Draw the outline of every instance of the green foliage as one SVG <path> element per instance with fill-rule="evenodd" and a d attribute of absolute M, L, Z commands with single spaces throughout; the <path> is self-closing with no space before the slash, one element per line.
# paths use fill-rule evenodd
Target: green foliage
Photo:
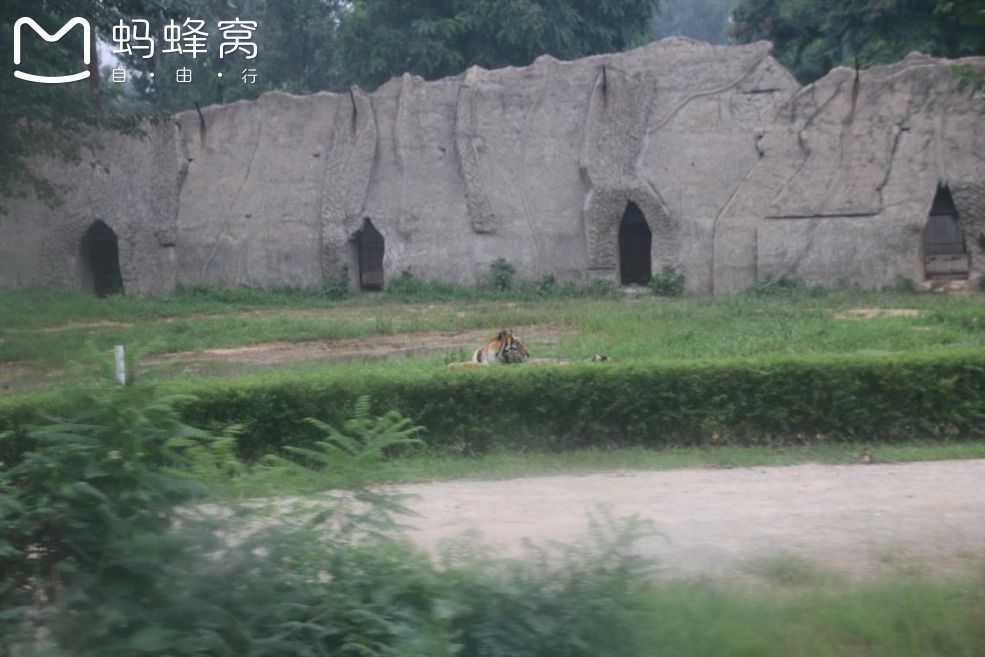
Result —
<path fill-rule="evenodd" d="M 729 15 L 737 0 L 665 0 L 661 5 L 659 11 L 652 21 L 653 36 L 658 39 L 673 36 L 684 36 L 714 44 L 723 44 L 726 39 L 726 33 L 730 24 Z"/>
<path fill-rule="evenodd" d="M 438 564 L 398 538 L 394 515 L 401 507 L 392 497 L 362 490 L 295 505 L 284 499 L 218 507 L 200 504 L 216 494 L 202 482 L 240 476 L 246 468 L 231 452 L 232 438 L 216 439 L 179 419 L 174 404 L 193 402 L 139 386 L 77 393 L 77 411 L 31 428 L 32 450 L 0 467 L 0 654 L 102 657 L 107 655 L 190 656 L 237 655 L 406 657 L 642 657 L 658 650 L 673 655 L 746 654 L 859 654 L 877 656 L 972 655 L 985 640 L 981 578 L 933 583 L 904 579 L 819 591 L 812 587 L 830 581 L 817 567 L 790 559 L 752 564 L 751 571 L 782 590 L 740 592 L 707 583 L 657 582 L 651 578 L 653 564 L 637 556 L 635 545 L 655 532 L 639 520 L 617 521 L 603 514 L 590 518 L 587 541 L 574 545 L 528 546 L 522 559 L 501 559 L 474 542 L 461 541 L 445 549 Z M 341 432 L 317 422 L 329 448 L 303 452 L 303 459 L 379 460 L 386 449 L 412 441 L 417 429 L 395 415 L 374 418 L 365 396 L 350 408 Z"/>
<path fill-rule="evenodd" d="M 513 279 L 515 272 L 514 267 L 504 258 L 498 258 L 490 265 L 489 278 L 489 286 L 494 290 L 502 292 L 511 290 L 513 286 Z"/>
<path fill-rule="evenodd" d="M 129 69 L 140 73 L 132 77 L 132 102 L 137 105 L 172 112 L 192 109 L 197 105 L 223 104 L 245 99 L 255 99 L 262 93 L 275 90 L 301 94 L 346 87 L 350 82 L 337 62 L 337 27 L 347 12 L 346 3 L 336 0 L 196 0 L 193 8 L 176 21 L 181 24 L 185 15 L 206 21 L 207 25 L 215 26 L 217 21 L 238 18 L 259 23 L 253 39 L 258 49 L 257 58 L 248 62 L 240 53 L 219 58 L 218 47 L 211 44 L 207 54 L 181 62 L 192 69 L 192 83 L 174 85 L 171 62 L 166 54 L 159 53 L 147 60 L 140 55 L 124 57 Z M 258 76 L 254 83 L 244 84 L 240 78 L 245 64 L 257 68 Z M 177 3 L 172 0 L 164 0 L 161 4 L 172 12 Z M 131 17 L 152 18 L 153 14 Z"/>
<path fill-rule="evenodd" d="M 457 655 L 465 645 L 473 655 L 603 655 L 626 640 L 604 636 L 603 627 L 625 637 L 630 630 L 626 615 L 639 584 L 640 563 L 629 548 L 641 534 L 637 524 L 595 523 L 594 543 L 549 560 L 543 551 L 540 564 L 512 563 L 451 555 L 439 571 L 422 553 L 397 540 L 381 537 L 397 531 L 391 514 L 402 510 L 391 496 L 361 491 L 310 507 L 281 501 L 273 508 L 251 503 L 220 514 L 198 504 L 209 492 L 198 477 L 211 461 L 236 462 L 224 440 L 210 444 L 209 434 L 184 424 L 172 408 L 176 398 L 157 397 L 151 389 L 116 388 L 87 394 L 79 400 L 85 408 L 66 420 L 54 420 L 31 430 L 36 448 L 0 471 L 0 655 L 110 655 L 338 655 L 436 657 Z M 386 448 L 410 442 L 417 429 L 396 416 L 370 417 L 368 399 L 359 399 L 344 434 L 319 423 L 328 435 L 326 452 L 304 451 L 305 459 L 332 453 L 341 460 L 378 459 Z"/>
<path fill-rule="evenodd" d="M 889 291 L 901 294 L 915 294 L 918 290 L 918 285 L 913 279 L 898 275 L 892 284 L 884 288 Z"/>
<path fill-rule="evenodd" d="M 171 390 L 196 396 L 181 403 L 182 416 L 194 424 L 220 429 L 236 422 L 245 425 L 239 437 L 240 456 L 251 461 L 285 445 L 309 446 L 322 438 L 305 419 L 314 416 L 336 427 L 346 420 L 357 397 L 369 394 L 381 411 L 400 409 L 428 428 L 428 442 L 433 448 L 478 453 L 517 446 L 544 451 L 582 447 L 788 444 L 832 440 L 895 442 L 919 439 L 967 439 L 985 436 L 985 355 L 978 350 L 951 353 L 899 354 L 696 361 L 685 364 L 642 363 L 627 365 L 576 364 L 571 366 L 453 371 L 438 367 L 395 370 L 338 369 L 285 376 L 266 375 L 241 382 L 203 381 L 169 384 Z M 14 450 L 23 431 L 24 405 L 37 405 L 35 398 L 0 405 L 0 430 L 13 430 L 9 443 Z"/>
<path fill-rule="evenodd" d="M 332 300 L 341 300 L 349 297 L 352 293 L 349 275 L 347 266 L 337 277 L 329 277 L 324 280 L 322 286 L 322 293 L 325 298 Z"/>
<path fill-rule="evenodd" d="M 598 53 L 622 51 L 646 42 L 649 21 L 660 4 L 655 0 L 578 0 L 561 3 L 542 0 L 432 0 L 410 3 L 393 0 L 357 0 L 340 22 L 338 32 L 338 54 L 342 70 L 349 72 L 355 82 L 366 88 L 374 88 L 392 77 L 408 72 L 430 79 L 456 74 L 473 65 L 491 68 L 528 65 L 539 55 L 548 54 L 564 60 Z"/>
<path fill-rule="evenodd" d="M 536 282 L 536 289 L 543 295 L 548 296 L 555 292 L 558 286 L 556 278 L 553 274 L 545 274 L 540 280 Z"/>
<path fill-rule="evenodd" d="M 685 278 L 684 274 L 677 271 L 671 266 L 665 264 L 660 273 L 652 276 L 648 284 L 654 295 L 666 297 L 678 297 L 683 295 L 685 290 Z"/>
<path fill-rule="evenodd" d="M 385 292 L 389 296 L 403 300 L 444 299 L 453 299 L 466 298 L 476 295 L 471 290 L 440 281 L 434 281 L 418 278 L 408 269 L 404 269 L 399 277 L 389 280 L 386 284 Z"/>
<path fill-rule="evenodd" d="M 825 290 L 821 288 L 810 288 L 804 282 L 797 278 L 785 276 L 781 276 L 776 278 L 766 278 L 747 290 L 746 294 L 763 297 L 791 295 L 810 296 L 824 296 Z"/>
<path fill-rule="evenodd" d="M 367 477 L 375 466 L 387 455 L 393 456 L 401 447 L 425 444 L 417 436 L 425 430 L 420 426 L 413 426 L 411 420 L 402 416 L 397 410 L 391 410 L 381 416 L 370 416 L 370 396 L 364 395 L 356 399 L 351 417 L 344 422 L 342 432 L 316 418 L 306 418 L 306 422 L 320 431 L 325 439 L 314 442 L 312 447 L 289 446 L 285 448 L 291 455 L 301 457 L 301 461 L 318 471 L 329 470 L 340 480 L 350 485 Z"/>
<path fill-rule="evenodd" d="M 825 2 L 818 0 L 741 0 L 733 11 L 730 35 L 742 44 L 765 38 L 772 41 L 777 58 L 803 83 L 813 82 L 838 65 L 853 65 L 856 58 L 861 66 L 888 63 L 899 60 L 913 50 L 937 56 L 952 57 L 985 54 L 985 23 L 978 12 L 982 7 L 981 0 L 924 0 L 917 2 L 906 0 L 837 0 Z"/>
<path fill-rule="evenodd" d="M 53 418 L 45 424 L 26 428 L 31 450 L 19 459 L 8 455 L 0 469 L 0 574 L 1 636 L 15 637 L 35 613 L 52 632 L 51 639 L 59 645 L 75 645 L 85 652 L 85 637 L 113 631 L 116 617 L 120 636 L 141 632 L 119 618 L 134 618 L 125 609 L 139 600 L 151 608 L 163 599 L 153 561 L 169 550 L 178 550 L 183 539 L 168 532 L 179 517 L 178 508 L 202 499 L 205 489 L 192 480 L 167 475 L 164 470 L 182 462 L 178 441 L 205 440 L 208 435 L 182 422 L 174 408 L 177 397 L 154 397 L 146 389 L 129 387 L 75 394 L 68 406 L 79 409 L 66 419 Z M 98 615 L 104 614 L 104 622 L 95 622 Z"/>
<path fill-rule="evenodd" d="M 136 135 L 138 123 L 149 114 L 128 106 L 110 86 L 101 83 L 94 59 L 93 72 L 88 81 L 68 84 L 37 84 L 17 79 L 8 73 L 0 77 L 0 141 L 4 154 L 0 161 L 0 213 L 3 212 L 3 197 L 32 194 L 53 205 L 59 202 L 59 188 L 46 178 L 39 164 L 46 157 L 87 164 L 94 169 L 102 167 L 99 158 L 99 143 L 91 136 L 99 129 L 116 130 Z M 82 49 L 81 29 L 76 28 L 57 41 L 49 44 L 40 38 L 24 38 L 22 45 L 22 60 L 33 74 L 54 75 L 79 72 L 79 54 Z M 8 0 L 0 4 L 0 32 L 4 35 L 5 51 L 9 57 L 14 22 L 22 16 L 31 17 L 52 34 L 71 18 L 80 15 L 78 3 L 71 0 L 53 0 L 41 3 L 30 0 Z M 126 16 L 138 16 L 155 19 L 163 14 L 158 2 L 138 0 L 108 0 L 100 3 L 89 3 L 83 15 L 98 34 L 110 34 L 111 26 Z M 170 2 L 176 13 L 186 5 L 182 2 Z"/>

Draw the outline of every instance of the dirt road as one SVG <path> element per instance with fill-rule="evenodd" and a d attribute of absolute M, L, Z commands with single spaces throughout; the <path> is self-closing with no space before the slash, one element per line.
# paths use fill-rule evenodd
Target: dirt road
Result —
<path fill-rule="evenodd" d="M 985 565 L 985 460 L 832 466 L 815 464 L 781 467 L 655 471 L 530 478 L 501 481 L 462 481 L 400 486 L 398 490 L 419 496 L 408 505 L 423 516 L 411 520 L 413 538 L 429 549 L 468 530 L 478 530 L 484 542 L 510 555 L 519 555 L 525 537 L 537 542 L 577 540 L 586 528 L 586 514 L 602 503 L 616 516 L 638 516 L 651 519 L 663 536 L 644 540 L 639 550 L 657 557 L 667 573 L 679 576 L 740 574 L 763 556 L 801 557 L 849 578 L 866 578 L 899 569 L 915 568 L 936 573 L 962 572 Z"/>

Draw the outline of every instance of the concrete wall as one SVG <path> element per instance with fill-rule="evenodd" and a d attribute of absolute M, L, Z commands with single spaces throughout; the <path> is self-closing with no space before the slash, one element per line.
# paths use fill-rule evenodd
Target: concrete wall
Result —
<path fill-rule="evenodd" d="M 529 67 L 488 71 L 475 67 L 459 76 L 430 82 L 405 74 L 374 91 L 296 96 L 271 92 L 258 100 L 178 114 L 173 122 L 151 127 L 143 140 L 113 135 L 100 136 L 99 166 L 42 163 L 42 172 L 66 187 L 59 208 L 30 199 L 13 201 L 0 221 L 0 285 L 80 284 L 79 239 L 91 222 L 102 219 L 119 235 L 121 268 L 127 293 L 163 293 L 180 284 L 312 287 L 354 272 L 352 238 L 368 218 L 385 239 L 384 271 L 388 278 L 408 269 L 418 276 L 474 285 L 483 278 L 496 258 L 508 259 L 523 279 L 552 274 L 563 280 L 618 279 L 618 225 L 629 201 L 641 208 L 651 231 L 653 272 L 668 264 L 685 273 L 690 293 L 732 293 L 770 276 L 786 275 L 825 285 L 844 279 L 877 286 L 901 276 L 922 279 L 921 233 L 938 181 L 949 181 L 969 236 L 974 271 L 982 271 L 985 225 L 985 108 L 959 88 L 947 62 L 913 54 L 901 63 L 860 72 L 840 68 L 803 90 L 771 56 L 769 43 L 717 47 L 684 39 L 667 39 L 633 51 L 566 62 L 543 56 Z"/>

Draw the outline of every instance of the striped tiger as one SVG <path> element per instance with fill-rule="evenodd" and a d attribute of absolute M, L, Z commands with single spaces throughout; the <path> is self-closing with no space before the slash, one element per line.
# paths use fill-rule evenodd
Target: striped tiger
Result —
<path fill-rule="evenodd" d="M 495 337 L 474 352 L 470 360 L 458 363 L 451 363 L 448 367 L 472 367 L 488 365 L 495 363 L 508 364 L 522 363 L 530 357 L 529 351 L 510 329 L 502 328 Z"/>

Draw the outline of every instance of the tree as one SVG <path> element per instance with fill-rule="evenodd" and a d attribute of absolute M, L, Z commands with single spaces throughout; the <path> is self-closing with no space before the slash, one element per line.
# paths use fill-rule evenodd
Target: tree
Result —
<path fill-rule="evenodd" d="M 349 81 L 340 78 L 334 59 L 334 37 L 345 0 L 106 0 L 87 4 L 84 13 L 73 0 L 15 0 L 0 4 L 0 28 L 7 44 L 15 22 L 23 15 L 34 19 L 52 34 L 74 16 L 81 15 L 90 22 L 95 37 L 105 47 L 95 48 L 88 81 L 52 85 L 27 82 L 8 75 L 0 76 L 0 146 L 5 154 L 0 160 L 0 213 L 3 198 L 31 193 L 50 203 L 58 203 L 58 190 L 32 166 L 33 158 L 54 158 L 74 162 L 85 159 L 98 166 L 98 143 L 92 138 L 99 128 L 136 133 L 142 121 L 160 119 L 177 110 L 259 96 L 262 92 L 277 89 L 301 93 L 344 87 Z M 237 17 L 259 22 L 255 34 L 258 51 L 256 84 L 244 85 L 239 78 L 246 61 L 241 57 L 218 58 L 218 48 L 210 43 L 207 54 L 196 58 L 162 53 L 164 27 L 171 19 L 180 24 L 188 17 L 204 20 L 214 38 L 216 22 Z M 79 71 L 82 48 L 81 30 L 76 28 L 54 43 L 47 43 L 38 38 L 24 38 L 22 60 L 32 73 L 56 75 Z M 158 44 L 154 56 L 145 60 L 141 53 L 113 55 L 105 62 L 115 25 L 135 19 L 148 20 Z M 110 68 L 123 65 L 130 76 L 126 86 L 109 83 Z M 173 73 L 178 65 L 193 69 L 193 84 L 177 84 Z M 102 50 L 104 62 L 97 61 Z"/>
<path fill-rule="evenodd" d="M 671 36 L 684 36 L 720 45 L 725 42 L 730 22 L 730 13 L 736 0 L 668 0 L 662 4 L 659 12 L 652 21 L 653 36 L 658 39 Z"/>
<path fill-rule="evenodd" d="M 978 21 L 978 10 L 985 8 L 982 0 L 741 0 L 734 11 L 730 35 L 741 43 L 765 39 L 773 41 L 777 58 L 792 71 L 801 82 L 812 82 L 827 73 L 834 66 L 853 63 L 857 59 L 861 66 L 895 61 L 914 50 L 937 56 L 956 57 L 985 53 L 985 30 Z"/>
<path fill-rule="evenodd" d="M 193 70 L 192 84 L 177 84 L 173 81 L 175 56 L 159 54 L 148 61 L 138 56 L 125 58 L 128 68 L 143 72 L 134 81 L 135 98 L 149 109 L 172 112 L 190 109 L 196 105 L 222 104 L 244 99 L 252 99 L 267 91 L 279 90 L 294 93 L 311 93 L 323 90 L 344 88 L 347 84 L 335 62 L 335 35 L 346 4 L 343 0 L 210 0 L 196 4 L 194 16 L 210 26 L 236 17 L 257 22 L 254 40 L 257 46 L 257 56 L 252 60 L 236 57 L 219 58 L 218 47 L 210 46 L 208 52 L 192 61 L 186 58 L 180 62 Z M 245 67 L 255 67 L 258 75 L 253 83 L 245 84 L 240 79 Z M 162 22 L 157 33 L 158 43 L 162 42 L 163 26 Z M 153 78 L 148 75 L 152 70 L 157 74 Z"/>
<path fill-rule="evenodd" d="M 94 57 L 89 66 L 89 80 L 65 84 L 39 84 L 14 78 L 10 73 L 0 76 L 0 146 L 4 155 L 0 160 L 0 196 L 23 195 L 31 190 L 43 199 L 54 201 L 57 190 L 31 166 L 31 156 L 54 157 L 77 162 L 88 149 L 94 152 L 95 144 L 85 136 L 100 128 L 133 131 L 142 117 L 125 103 L 118 103 L 119 95 L 101 82 L 97 50 L 93 47 Z M 79 71 L 83 43 L 80 30 L 76 27 L 59 41 L 47 43 L 38 38 L 23 38 L 22 63 L 34 74 L 63 75 Z M 72 0 L 51 0 L 41 3 L 30 0 L 10 0 L 0 4 L 0 29 L 6 43 L 12 37 L 14 23 L 21 17 L 31 17 L 52 34 L 73 17 L 79 15 L 78 3 Z M 105 0 L 89 4 L 85 15 L 96 34 L 110 34 L 112 26 L 124 18 L 138 16 L 153 19 L 166 13 L 165 6 L 154 0 Z M 168 4 L 175 10 L 183 8 L 185 0 L 174 0 Z"/>
<path fill-rule="evenodd" d="M 598 53 L 620 51 L 647 42 L 649 23 L 659 6 L 659 0 L 436 0 L 409 3 L 398 0 L 354 0 L 339 26 L 339 64 L 349 79 L 367 88 L 373 88 L 390 78 L 408 71 L 430 79 L 456 74 L 474 64 L 489 68 L 530 64 L 538 55 L 549 54 L 565 60 Z"/>

